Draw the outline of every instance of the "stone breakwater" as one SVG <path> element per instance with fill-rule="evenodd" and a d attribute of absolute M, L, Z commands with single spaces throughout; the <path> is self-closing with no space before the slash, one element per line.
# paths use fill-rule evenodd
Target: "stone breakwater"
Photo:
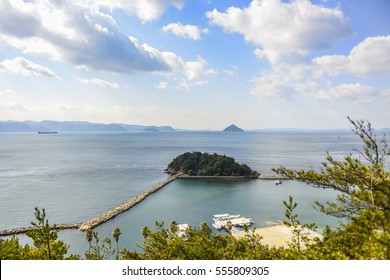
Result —
<path fill-rule="evenodd" d="M 84 231 L 91 229 L 103 223 L 104 223 L 118 215 L 134 206 L 142 201 L 147 197 L 165 186 L 178 178 L 182 174 L 177 174 L 159 183 L 146 191 L 134 197 L 111 210 L 93 219 L 83 223 L 79 226 L 79 230 Z"/>
<path fill-rule="evenodd" d="M 53 226 L 57 229 L 78 229 L 84 231 L 91 229 L 99 225 L 104 223 L 134 206 L 142 201 L 150 195 L 154 193 L 173 181 L 177 179 L 181 174 L 181 173 L 170 177 L 167 179 L 157 184 L 151 188 L 136 196 L 118 206 L 99 216 L 86 222 L 81 223 L 69 224 L 56 224 Z M 0 236 L 19 234 L 25 233 L 29 231 L 34 229 L 34 227 L 21 227 L 17 228 L 3 230 L 0 230 Z"/>
<path fill-rule="evenodd" d="M 11 235 L 26 233 L 27 232 L 35 229 L 35 227 L 20 227 L 18 228 L 8 229 L 4 230 L 0 230 L 0 236 L 4 236 Z M 57 224 L 53 225 L 53 228 L 60 230 L 65 229 L 77 229 L 82 224 L 80 223 L 76 223 L 74 224 Z"/>

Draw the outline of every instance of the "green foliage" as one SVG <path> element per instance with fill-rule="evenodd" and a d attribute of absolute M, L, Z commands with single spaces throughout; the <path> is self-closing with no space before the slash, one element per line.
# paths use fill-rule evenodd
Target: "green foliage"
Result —
<path fill-rule="evenodd" d="M 14 236 L 8 240 L 4 240 L 0 239 L 0 259 L 19 260 L 24 260 L 28 259 L 35 260 L 52 260 L 75 259 L 79 259 L 79 256 L 75 255 L 66 256 L 69 246 L 62 241 L 58 239 L 57 230 L 55 226 L 51 226 L 46 216 L 45 209 L 39 210 L 36 206 L 35 211 L 35 217 L 37 221 L 30 223 L 33 225 L 33 229 L 27 232 L 26 235 L 32 238 L 33 246 L 27 245 L 19 245 L 19 239 Z"/>
<path fill-rule="evenodd" d="M 231 259 L 280 259 L 283 255 L 284 249 L 269 248 L 261 243 L 261 237 L 250 233 L 242 239 L 237 239 L 230 235 L 213 234 L 211 229 L 206 223 L 202 223 L 198 228 L 190 226 L 186 231 L 185 237 L 178 235 L 177 226 L 175 222 L 171 222 L 169 227 L 165 228 L 163 222 L 156 222 L 157 231 L 153 231 L 146 227 L 142 228 L 142 233 L 144 240 L 139 246 L 142 250 L 142 252 L 133 251 L 125 249 L 121 251 L 121 259 L 150 260 L 208 260 Z"/>
<path fill-rule="evenodd" d="M 115 241 L 117 246 L 116 247 L 116 258 L 118 261 L 119 257 L 119 238 L 122 233 L 121 232 L 119 228 L 115 228 L 112 233 L 113 238 Z"/>
<path fill-rule="evenodd" d="M 19 244 L 19 239 L 14 236 L 10 239 L 5 240 L 1 239 L 0 240 L 0 259 L 3 260 L 26 260 L 39 259 L 38 255 L 40 256 L 41 254 L 36 254 L 37 250 L 28 245 L 23 246 Z"/>
<path fill-rule="evenodd" d="M 313 230 L 317 229 L 315 223 L 309 224 L 302 224 L 298 219 L 298 215 L 293 212 L 298 204 L 293 202 L 293 197 L 289 196 L 289 202 L 282 201 L 286 208 L 285 215 L 288 221 L 284 221 L 284 224 L 292 228 L 293 234 L 292 242 L 290 244 L 290 248 L 296 252 L 298 256 L 302 253 L 302 251 L 305 247 L 310 241 L 307 237 L 307 233 L 306 229 Z M 301 245 L 303 241 L 304 245 Z"/>
<path fill-rule="evenodd" d="M 179 156 L 172 161 L 168 166 L 167 171 L 171 173 L 179 173 L 181 172 L 190 176 L 235 176 L 258 177 L 259 174 L 251 169 L 245 164 L 240 164 L 236 163 L 234 159 L 230 157 L 223 155 L 194 152 L 190 153 L 188 152 Z"/>
<path fill-rule="evenodd" d="M 89 250 L 85 252 L 85 256 L 87 260 L 101 260 L 106 259 L 113 255 L 115 253 L 115 249 L 112 249 L 112 243 L 111 239 L 107 237 L 103 239 L 101 243 L 97 232 L 90 230 L 88 230 L 86 234 L 87 235 L 87 239 L 90 243 Z M 92 239 L 90 239 L 90 236 L 92 236 Z"/>
<path fill-rule="evenodd" d="M 349 119 L 353 126 L 352 131 L 362 139 L 363 145 L 363 151 L 358 152 L 359 156 L 348 155 L 340 160 L 335 158 L 328 153 L 326 159 L 319 171 L 312 170 L 306 171 L 302 170 L 298 171 L 281 167 L 274 169 L 275 172 L 293 179 L 304 181 L 314 185 L 334 189 L 340 192 L 336 202 L 329 202 L 325 204 L 316 202 L 317 208 L 326 214 L 346 219 L 347 223 L 341 225 L 333 231 L 329 229 L 325 232 L 323 241 L 317 245 L 324 251 L 318 253 L 325 258 L 330 256 L 351 259 L 390 259 L 390 173 L 386 168 L 386 159 L 390 152 L 388 148 L 385 136 L 378 140 L 369 122 L 361 121 L 354 121 Z"/>

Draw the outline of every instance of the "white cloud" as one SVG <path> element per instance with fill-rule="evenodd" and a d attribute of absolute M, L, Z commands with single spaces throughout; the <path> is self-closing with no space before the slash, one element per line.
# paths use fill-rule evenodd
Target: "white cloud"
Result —
<path fill-rule="evenodd" d="M 112 0 L 108 1 L 104 0 L 80 0 L 76 2 L 79 2 L 87 7 L 94 6 L 98 8 L 104 7 L 113 10 L 118 9 L 126 11 L 131 14 L 134 14 L 138 17 L 143 21 L 152 21 L 157 19 L 163 14 L 171 7 L 174 7 L 178 9 L 183 9 L 185 0 L 130 0 L 132 1 L 124 0 Z"/>
<path fill-rule="evenodd" d="M 64 2 L 43 0 L 28 3 L 20 0 L 11 1 L 5 0 L 0 2 L 0 41 L 4 43 L 19 49 L 24 53 L 45 55 L 53 59 L 66 61 L 76 66 L 90 69 L 129 74 L 136 72 L 155 72 L 164 73 L 173 71 L 171 57 L 171 53 L 161 52 L 145 44 L 142 44 L 128 36 L 121 33 L 114 20 L 111 16 L 100 11 L 98 7 L 105 6 L 102 1 L 90 1 L 88 6 L 85 2 L 76 0 Z M 154 10 L 149 18 L 145 14 L 144 19 L 153 19 L 161 14 L 168 7 L 172 5 L 179 7 L 183 1 L 133 1 L 126 6 L 127 1 L 109 1 L 112 8 L 126 8 L 141 14 L 142 9 Z"/>
<path fill-rule="evenodd" d="M 322 89 L 319 93 L 313 96 L 317 99 L 328 100 L 333 100 L 346 99 L 360 103 L 370 103 L 373 99 L 381 94 L 379 90 L 373 87 L 360 84 L 359 82 L 354 84 L 343 84 Z"/>
<path fill-rule="evenodd" d="M 168 90 L 170 88 L 168 83 L 166 82 L 161 82 L 157 85 L 156 86 L 157 89 Z"/>
<path fill-rule="evenodd" d="M 184 70 L 186 78 L 190 81 L 194 81 L 202 78 L 206 76 L 215 75 L 219 72 L 213 69 L 205 69 L 207 62 L 202 57 L 198 56 L 196 61 L 189 61 L 184 64 Z"/>
<path fill-rule="evenodd" d="M 382 91 L 381 94 L 382 97 L 385 98 L 386 103 L 390 103 L 390 89 L 386 89 Z"/>
<path fill-rule="evenodd" d="M 110 10 L 119 9 L 136 14 L 145 20 L 154 20 L 170 7 L 181 8 L 185 1 L 180 0 L 172 0 L 150 1 L 138 0 L 129 2 L 121 0 L 107 1 L 91 1 L 71 0 L 67 2 L 42 0 L 32 2 L 0 0 L 0 41 L 4 44 L 17 48 L 23 53 L 36 55 L 37 54 L 72 64 L 78 69 L 103 71 L 130 75 L 140 72 L 158 73 L 168 76 L 176 76 L 179 83 L 185 83 L 189 86 L 205 84 L 205 77 L 217 74 L 215 70 L 206 68 L 207 61 L 199 57 L 194 61 L 185 61 L 173 52 L 161 51 L 145 43 L 140 42 L 137 38 L 121 33 L 114 18 L 109 14 Z M 87 82 L 113 88 L 117 85 L 94 80 Z M 149 18 L 141 13 L 141 9 L 153 10 Z M 179 81 L 181 76 L 185 81 Z M 46 71 L 47 76 L 51 73 Z M 26 24 L 24 28 L 19 27 Z M 109 10 L 101 9 L 103 7 Z"/>
<path fill-rule="evenodd" d="M 7 70 L 13 73 L 25 76 L 31 76 L 29 75 L 40 76 L 44 76 L 58 78 L 51 70 L 38 64 L 36 64 L 24 58 L 20 57 L 15 57 L 17 58 L 3 60 L 0 64 L 2 66 Z"/>
<path fill-rule="evenodd" d="M 338 75 L 346 73 L 349 73 L 357 75 L 386 75 L 390 74 L 390 36 L 381 36 L 379 37 L 371 37 L 367 38 L 352 49 L 352 50 L 348 56 L 336 55 L 319 57 L 314 59 L 313 62 L 319 65 L 330 75 Z"/>
<path fill-rule="evenodd" d="M 9 102 L 1 101 L 0 99 L 0 108 L 3 114 L 4 113 L 10 112 L 13 113 L 22 113 L 29 112 L 29 110 L 24 106 L 20 103 L 15 101 Z"/>
<path fill-rule="evenodd" d="M 171 32 L 177 36 L 187 38 L 193 40 L 200 40 L 201 38 L 201 34 L 204 33 L 204 34 L 208 33 L 208 29 L 207 28 L 203 28 L 203 29 L 197 26 L 191 25 L 183 25 L 182 23 L 178 22 L 176 23 L 171 23 L 167 25 L 162 27 L 161 30 L 165 32 Z"/>
<path fill-rule="evenodd" d="M 262 58 L 267 58 L 271 63 L 276 64 L 282 62 L 300 61 L 305 58 L 311 53 L 317 51 L 331 48 L 332 44 L 338 40 L 349 36 L 352 32 L 352 28 L 350 20 L 344 17 L 340 9 L 336 7 L 333 9 L 315 5 L 307 0 L 296 0 L 289 3 L 285 3 L 280 0 L 253 0 L 249 6 L 245 8 L 230 7 L 225 13 L 214 10 L 206 14 L 211 23 L 222 27 L 228 32 L 235 32 L 243 35 L 245 40 L 259 47 L 255 52 L 256 56 Z"/>
<path fill-rule="evenodd" d="M 96 78 L 91 78 L 93 79 L 79 79 L 77 80 L 83 83 L 90 84 L 92 84 L 97 85 L 101 87 L 115 89 L 119 88 L 119 84 L 117 83 L 112 83 L 105 80 L 100 79 Z"/>
<path fill-rule="evenodd" d="M 230 67 L 230 69 L 224 69 L 223 71 L 226 75 L 231 77 L 237 75 L 238 68 L 237 66 L 234 66 Z"/>
<path fill-rule="evenodd" d="M 289 99 L 292 95 L 296 93 L 295 85 L 295 81 L 288 76 L 285 72 L 280 71 L 276 72 L 264 72 L 258 77 L 251 79 L 252 83 L 254 83 L 254 87 L 251 92 L 252 94 L 261 98 L 268 97 L 275 97 L 283 99 Z"/>

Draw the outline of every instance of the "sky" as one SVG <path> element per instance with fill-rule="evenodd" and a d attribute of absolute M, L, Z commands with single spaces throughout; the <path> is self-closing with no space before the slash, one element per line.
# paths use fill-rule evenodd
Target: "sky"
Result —
<path fill-rule="evenodd" d="M 326 129 L 351 127 L 346 117 L 369 120 L 375 128 L 390 127 L 390 1 L 386 0 L 239 0 L 21 0 L 0 0 L 0 121 L 48 120 L 151 125 L 170 125 L 176 128 L 220 130 L 233 123 L 244 129 L 279 128 L 313 128 Z"/>

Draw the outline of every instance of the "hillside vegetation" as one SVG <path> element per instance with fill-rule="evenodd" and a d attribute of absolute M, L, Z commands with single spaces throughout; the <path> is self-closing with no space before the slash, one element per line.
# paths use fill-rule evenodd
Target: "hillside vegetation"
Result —
<path fill-rule="evenodd" d="M 257 177 L 260 175 L 255 171 L 253 170 L 245 164 L 240 164 L 235 162 L 234 158 L 229 157 L 225 155 L 219 155 L 215 153 L 213 154 L 197 152 L 187 152 L 177 157 L 169 164 L 167 168 L 167 172 L 173 174 L 182 173 L 186 175 L 193 176 L 236 176 L 253 177 Z"/>

